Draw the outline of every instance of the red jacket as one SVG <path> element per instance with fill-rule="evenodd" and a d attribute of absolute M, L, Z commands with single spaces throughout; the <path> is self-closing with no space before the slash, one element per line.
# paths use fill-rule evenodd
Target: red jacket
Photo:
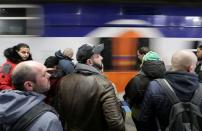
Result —
<path fill-rule="evenodd" d="M 12 86 L 12 82 L 11 78 L 12 72 L 14 68 L 16 65 L 17 64 L 12 62 L 8 60 L 4 63 L 3 63 L 2 67 L 0 69 L 0 90 L 11 89 L 16 89 Z"/>

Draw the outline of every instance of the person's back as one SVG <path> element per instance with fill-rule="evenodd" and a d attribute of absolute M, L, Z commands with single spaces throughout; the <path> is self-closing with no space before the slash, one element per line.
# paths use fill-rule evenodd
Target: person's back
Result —
<path fill-rule="evenodd" d="M 63 72 L 64 74 L 62 75 L 66 75 L 72 73 L 74 70 L 74 63 L 72 62 L 73 58 L 72 60 L 73 54 L 73 50 L 70 48 L 66 48 L 62 53 L 61 50 L 56 51 L 55 54 L 55 55 L 59 61 L 58 65 L 58 69 L 59 67 Z"/>
<path fill-rule="evenodd" d="M 167 81 L 168 80 L 162 79 L 156 79 L 161 88 L 168 98 L 172 105 L 169 115 L 169 124 L 166 128 L 165 130 L 168 131 L 180 131 L 178 130 L 185 131 L 201 131 L 202 129 L 202 114 L 200 110 L 200 104 L 202 100 L 202 88 L 201 84 L 200 87 L 196 89 L 190 101 L 181 101 L 176 95 L 176 94 L 173 89 Z"/>
<path fill-rule="evenodd" d="M 189 101 L 190 101 L 195 91 L 199 86 L 198 77 L 194 73 L 195 65 L 197 61 L 197 59 L 194 53 L 184 50 L 180 51 L 177 51 L 177 52 L 173 54 L 171 64 L 172 62 L 172 71 L 167 72 L 165 78 L 171 86 L 179 99 L 184 102 Z M 147 92 L 146 90 L 145 96 L 143 102 L 141 106 L 141 110 L 140 114 L 139 119 L 140 124 L 137 127 L 138 130 L 145 131 L 157 131 L 158 124 L 156 122 L 156 118 L 158 119 L 160 127 L 161 127 L 162 131 L 164 131 L 167 126 L 168 126 L 169 122 L 169 115 L 172 105 L 170 101 L 165 93 L 161 88 L 157 81 L 152 81 L 149 86 Z M 202 107 L 201 110 L 202 112 Z"/>
<path fill-rule="evenodd" d="M 101 69 L 102 65 L 100 53 L 103 49 L 103 46 L 92 47 L 88 45 L 84 45 L 79 48 L 77 55 L 77 60 L 80 62 L 76 65 L 74 73 L 68 75 L 64 77 L 61 81 L 59 95 L 60 93 L 61 116 L 63 116 L 69 131 L 106 131 L 104 130 L 113 131 L 124 131 L 125 129 L 121 108 L 115 94 L 115 92 L 111 82 L 106 79 L 101 73 L 99 69 Z"/>
<path fill-rule="evenodd" d="M 1 109 L 0 116 L 0 122 L 1 128 L 3 124 L 3 129 L 6 131 L 11 129 L 16 130 L 11 127 L 16 123 L 17 123 L 19 119 L 21 119 L 24 114 L 40 103 L 43 103 L 45 96 L 41 94 L 49 89 L 50 84 L 48 79 L 49 75 L 46 71 L 46 67 L 41 64 L 37 62 L 32 61 L 28 61 L 26 62 L 22 62 L 16 66 L 14 70 L 13 69 L 12 80 L 14 86 L 15 86 L 17 90 L 5 90 L 0 92 L 0 111 Z M 50 111 L 47 111 L 42 114 L 35 120 L 28 124 L 25 129 L 27 131 L 63 131 L 62 126 L 58 118 L 57 114 L 54 113 Z M 24 124 L 27 121 L 23 121 Z"/>
<path fill-rule="evenodd" d="M 161 59 L 159 54 L 155 52 L 151 51 L 150 51 L 144 55 L 140 72 L 129 81 L 125 88 L 125 92 L 124 99 L 125 100 L 129 103 L 129 105 L 132 110 L 132 117 L 134 121 L 136 124 L 137 126 L 138 122 L 137 117 L 139 113 L 139 109 L 144 97 L 145 91 L 146 91 L 150 81 L 151 81 L 154 79 L 160 78 L 164 78 L 165 77 L 166 69 L 164 63 Z"/>

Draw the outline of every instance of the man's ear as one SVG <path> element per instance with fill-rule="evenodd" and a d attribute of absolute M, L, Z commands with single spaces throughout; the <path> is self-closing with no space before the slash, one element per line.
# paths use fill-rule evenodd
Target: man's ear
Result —
<path fill-rule="evenodd" d="M 85 62 L 89 65 L 92 65 L 93 63 L 91 59 L 87 59 L 87 62 Z"/>
<path fill-rule="evenodd" d="M 191 65 L 187 68 L 187 72 L 194 72 L 194 67 L 195 66 Z"/>
<path fill-rule="evenodd" d="M 29 81 L 27 81 L 24 83 L 24 87 L 26 91 L 33 91 L 33 82 Z"/>

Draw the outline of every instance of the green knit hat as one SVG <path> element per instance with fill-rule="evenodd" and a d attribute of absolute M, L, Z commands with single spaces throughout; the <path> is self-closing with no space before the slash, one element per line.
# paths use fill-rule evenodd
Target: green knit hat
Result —
<path fill-rule="evenodd" d="M 149 51 L 149 52 L 145 54 L 142 61 L 144 62 L 145 61 L 152 61 L 152 60 L 156 61 L 160 61 L 161 59 L 159 54 L 155 52 L 151 51 Z"/>

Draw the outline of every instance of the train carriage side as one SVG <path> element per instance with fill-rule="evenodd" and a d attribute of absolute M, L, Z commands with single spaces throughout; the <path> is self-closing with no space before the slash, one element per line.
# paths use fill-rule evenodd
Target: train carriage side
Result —
<path fill-rule="evenodd" d="M 128 80 L 132 78 L 137 72 L 136 68 L 137 56 L 137 49 L 142 46 L 147 46 L 151 49 L 159 53 L 169 69 L 171 56 L 174 51 L 181 49 L 186 49 L 193 50 L 202 42 L 202 12 L 200 7 L 168 5 L 162 5 L 133 4 L 107 3 L 109 4 L 94 3 L 96 4 L 91 3 L 87 4 L 83 3 L 46 3 L 36 6 L 40 6 L 40 22 L 31 23 L 27 22 L 25 27 L 21 28 L 26 28 L 22 34 L 12 36 L 7 32 L 0 31 L 1 48 L 0 53 L 2 55 L 5 48 L 22 41 L 29 44 L 33 53 L 34 59 L 43 63 L 46 57 L 53 55 L 56 50 L 63 49 L 68 47 L 73 48 L 75 53 L 81 44 L 89 43 L 90 44 L 98 44 L 102 43 L 106 46 L 103 52 L 104 60 L 105 74 L 109 77 L 116 86 L 117 90 L 119 93 L 123 92 Z M 1 21 L 5 20 L 5 16 L 0 15 L 0 27 L 2 27 Z M 38 35 L 23 35 L 30 33 L 36 33 L 37 30 Z M 18 25 L 13 27 L 10 29 L 13 30 L 19 29 Z M 34 14 L 29 9 L 25 14 Z M 26 18 L 26 20 L 37 19 L 33 16 L 30 18 Z M 0 9 L 5 8 L 1 4 Z M 74 55 L 74 63 L 76 59 Z M 2 58 L 0 62 L 4 62 Z M 42 26 L 37 26 L 38 23 Z M 32 8 L 28 6 L 25 8 Z M 5 37 L 4 33 L 7 33 Z"/>

